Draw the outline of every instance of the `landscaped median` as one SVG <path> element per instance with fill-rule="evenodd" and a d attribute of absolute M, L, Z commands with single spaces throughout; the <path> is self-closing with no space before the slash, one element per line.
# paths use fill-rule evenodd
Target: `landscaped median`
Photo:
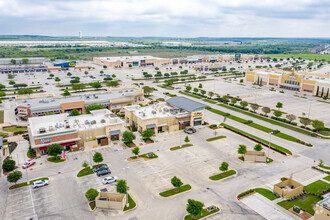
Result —
<path fill-rule="evenodd" d="M 253 189 L 250 189 L 244 192 L 239 194 L 238 197 L 238 199 L 240 199 L 250 195 L 256 192 L 268 199 L 272 201 L 280 197 L 279 196 L 278 194 L 271 191 L 267 189 L 263 188 L 257 188 Z"/>
<path fill-rule="evenodd" d="M 105 165 L 107 164 L 99 164 L 97 165 L 93 165 L 91 170 L 90 166 L 83 168 L 85 169 L 80 170 L 78 174 L 77 173 L 77 177 L 81 177 L 92 174 L 95 172 L 92 170 L 100 166 Z"/>
<path fill-rule="evenodd" d="M 136 207 L 136 203 L 135 202 L 130 195 L 129 193 L 128 196 L 128 201 L 129 205 L 127 208 L 126 204 L 123 210 L 123 211 L 127 211 L 132 209 Z"/>
<path fill-rule="evenodd" d="M 175 195 L 189 190 L 191 189 L 191 186 L 188 184 L 185 185 L 171 189 L 160 193 L 158 194 L 163 197 L 167 197 Z"/>
<path fill-rule="evenodd" d="M 214 207 L 216 208 L 211 211 L 206 210 L 208 209 L 203 209 L 201 213 L 201 214 L 194 216 L 190 215 L 186 215 L 184 219 L 185 220 L 190 220 L 201 219 L 206 217 L 212 214 L 220 211 L 221 210 L 217 207 Z"/>
<path fill-rule="evenodd" d="M 179 150 L 180 149 L 190 147 L 194 145 L 192 144 L 185 144 L 181 146 L 178 146 L 170 148 L 171 151 Z"/>
<path fill-rule="evenodd" d="M 129 160 L 142 159 L 147 160 L 159 158 L 157 157 L 159 156 L 152 152 L 148 153 L 142 154 L 141 155 L 133 156 L 127 159 Z"/>
<path fill-rule="evenodd" d="M 41 178 L 40 178 L 29 181 L 29 184 L 26 183 L 28 182 L 25 182 L 13 185 L 9 187 L 10 190 L 26 186 L 33 184 L 33 182 L 40 180 L 49 180 L 49 178 L 45 177 Z"/>
<path fill-rule="evenodd" d="M 220 180 L 236 174 L 237 172 L 234 170 L 230 170 L 225 172 L 209 177 L 209 178 L 214 181 Z"/>
<path fill-rule="evenodd" d="M 50 162 L 57 163 L 63 162 L 66 160 L 59 157 L 49 157 L 46 159 Z"/>
<path fill-rule="evenodd" d="M 222 139 L 227 137 L 225 136 L 216 136 L 218 137 L 214 137 L 206 139 L 207 142 L 211 142 L 212 141 Z"/>
<path fill-rule="evenodd" d="M 276 151 L 285 155 L 292 155 L 292 153 L 291 151 L 287 149 L 277 145 L 273 143 L 269 143 L 269 141 L 264 140 L 246 132 L 240 130 L 236 128 L 223 123 L 221 125 L 228 129 L 241 135 L 257 142 L 266 146 L 269 146 L 270 144 L 270 148 Z"/>

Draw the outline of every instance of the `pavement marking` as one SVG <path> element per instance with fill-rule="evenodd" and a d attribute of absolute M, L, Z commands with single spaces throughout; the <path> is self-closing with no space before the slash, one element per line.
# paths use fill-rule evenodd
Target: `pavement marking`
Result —
<path fill-rule="evenodd" d="M 17 210 L 13 211 L 10 212 L 10 214 L 16 213 L 26 209 L 31 209 L 32 207 L 33 206 L 28 206 L 30 207 L 21 208 Z"/>

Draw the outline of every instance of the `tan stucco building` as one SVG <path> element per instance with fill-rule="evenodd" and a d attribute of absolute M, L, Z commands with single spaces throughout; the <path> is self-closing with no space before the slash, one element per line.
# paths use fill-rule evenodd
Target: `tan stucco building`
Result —
<path fill-rule="evenodd" d="M 125 206 L 126 202 L 126 195 L 124 194 L 115 193 L 105 192 L 100 192 L 98 196 L 96 197 L 95 202 L 95 206 L 98 208 L 106 208 L 110 209 L 123 210 Z"/>
<path fill-rule="evenodd" d="M 172 63 L 171 59 L 155 57 L 151 56 L 127 56 L 125 57 L 94 57 L 93 60 L 94 63 L 107 66 L 110 67 L 131 67 L 150 66 L 158 66 L 162 65 L 171 64 Z"/>
<path fill-rule="evenodd" d="M 314 220 L 329 220 L 330 218 L 330 196 L 327 197 L 317 203 L 315 207 L 315 211 Z"/>
<path fill-rule="evenodd" d="M 121 135 L 125 130 L 124 125 L 124 121 L 117 117 L 110 111 L 108 109 L 94 110 L 89 114 L 77 116 L 70 116 L 66 113 L 61 114 L 29 118 L 28 122 L 29 122 L 28 130 L 29 134 L 31 147 L 35 150 L 38 156 L 42 155 L 47 153 L 47 147 L 52 144 L 58 144 L 62 146 L 65 151 L 75 151 L 93 148 L 100 146 L 109 145 L 112 141 L 121 140 Z"/>
<path fill-rule="evenodd" d="M 165 102 L 159 104 L 143 107 L 138 106 L 140 105 L 126 106 L 125 109 L 125 122 L 129 124 L 129 126 L 135 127 L 140 132 L 141 132 L 147 129 L 154 129 L 155 133 L 163 132 L 167 131 L 169 132 L 176 131 L 182 128 L 193 126 L 196 126 L 204 124 L 204 117 L 205 109 L 206 105 L 189 99 L 184 97 L 172 97 Z"/>
<path fill-rule="evenodd" d="M 288 199 L 303 192 L 303 188 L 304 186 L 298 182 L 292 179 L 288 179 L 286 180 L 274 185 L 274 187 L 273 191 L 277 193 L 282 197 L 284 197 L 287 199 Z"/>

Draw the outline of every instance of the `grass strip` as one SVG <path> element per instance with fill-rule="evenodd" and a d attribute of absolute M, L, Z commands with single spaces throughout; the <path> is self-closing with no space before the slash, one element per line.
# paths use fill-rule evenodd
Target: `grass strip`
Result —
<path fill-rule="evenodd" d="M 298 200 L 289 201 L 285 200 L 278 203 L 277 204 L 284 208 L 288 210 L 289 209 L 296 205 L 297 206 L 298 206 L 303 210 L 311 214 L 312 215 L 314 215 L 315 211 L 314 211 L 313 207 L 319 200 L 320 202 L 320 198 L 313 196 L 309 194 L 306 194 L 305 196 L 304 194 L 305 200 L 297 199 Z"/>
<path fill-rule="evenodd" d="M 129 205 L 127 208 L 126 204 L 123 210 L 124 211 L 126 211 L 132 209 L 136 207 L 136 205 L 135 201 L 131 198 L 130 194 L 128 194 L 128 201 Z"/>
<path fill-rule="evenodd" d="M 233 175 L 236 174 L 236 171 L 232 170 L 230 170 L 225 172 L 212 176 L 208 178 L 215 181 L 218 180 L 223 179 L 225 178 Z"/>
<path fill-rule="evenodd" d="M 304 187 L 304 190 L 309 191 L 307 192 L 312 193 L 316 195 L 320 195 L 329 190 L 330 188 L 330 184 L 326 182 L 321 180 L 318 180 Z"/>
<path fill-rule="evenodd" d="M 83 169 L 78 172 L 77 177 L 81 177 L 93 174 L 94 173 L 93 169 L 95 169 L 95 168 L 106 164 L 100 164 L 96 165 L 93 165 L 91 170 L 90 166 L 87 167 Z"/>
<path fill-rule="evenodd" d="M 41 178 L 39 178 L 37 179 L 31 180 L 29 184 L 26 183 L 28 182 L 25 182 L 13 185 L 9 187 L 10 190 L 26 186 L 33 184 L 33 182 L 40 180 L 49 180 L 49 178 L 45 177 Z"/>
<path fill-rule="evenodd" d="M 330 182 L 330 174 L 329 176 L 322 178 Z"/>
<path fill-rule="evenodd" d="M 212 104 L 216 104 L 217 102 L 218 101 L 214 101 L 209 99 L 203 99 L 203 101 L 208 102 Z"/>
<path fill-rule="evenodd" d="M 171 151 L 179 150 L 180 149 L 193 146 L 193 144 L 184 144 L 186 145 L 182 145 L 182 147 L 178 146 L 170 148 Z"/>
<path fill-rule="evenodd" d="M 254 191 L 255 191 L 268 199 L 272 201 L 278 198 L 280 198 L 276 196 L 272 193 L 273 192 L 269 190 L 264 188 L 255 188 Z"/>
<path fill-rule="evenodd" d="M 221 139 L 226 138 L 226 136 L 216 136 L 218 137 L 214 137 L 206 139 L 207 143 L 208 142 Z"/>
<path fill-rule="evenodd" d="M 194 98 L 201 99 L 203 98 L 196 95 L 184 92 L 180 91 L 178 92 L 180 93 Z"/>
<path fill-rule="evenodd" d="M 0 123 L 4 123 L 4 111 L 2 110 L 0 110 Z"/>
<path fill-rule="evenodd" d="M 59 157 L 50 157 L 46 159 L 51 162 L 56 163 L 64 162 L 65 160 L 66 159 L 62 159 Z"/>
<path fill-rule="evenodd" d="M 220 210 L 217 206 L 215 209 L 210 212 L 206 209 L 203 209 L 201 214 L 197 215 L 198 216 L 186 215 L 184 219 L 185 220 L 194 220 L 204 218 L 207 216 L 217 212 Z"/>
<path fill-rule="evenodd" d="M 255 141 L 266 146 L 269 146 L 270 144 L 270 148 L 276 151 L 286 155 L 292 155 L 292 153 L 291 151 L 287 149 L 277 145 L 273 143 L 268 144 L 270 142 L 263 139 L 262 139 L 250 134 L 240 130 L 236 128 L 223 123 L 222 124 L 223 126 L 228 129 L 242 135 Z"/>
<path fill-rule="evenodd" d="M 180 187 L 175 188 L 159 193 L 159 195 L 163 197 L 167 197 L 181 193 L 187 191 L 191 189 L 191 186 L 189 184 L 185 184 L 187 185 L 184 185 Z"/>

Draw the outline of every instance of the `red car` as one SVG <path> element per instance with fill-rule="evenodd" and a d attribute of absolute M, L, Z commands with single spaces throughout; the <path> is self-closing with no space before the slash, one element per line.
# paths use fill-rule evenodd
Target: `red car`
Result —
<path fill-rule="evenodd" d="M 27 169 L 28 168 L 36 163 L 33 159 L 28 160 L 27 163 L 26 161 L 22 167 L 23 169 Z"/>

